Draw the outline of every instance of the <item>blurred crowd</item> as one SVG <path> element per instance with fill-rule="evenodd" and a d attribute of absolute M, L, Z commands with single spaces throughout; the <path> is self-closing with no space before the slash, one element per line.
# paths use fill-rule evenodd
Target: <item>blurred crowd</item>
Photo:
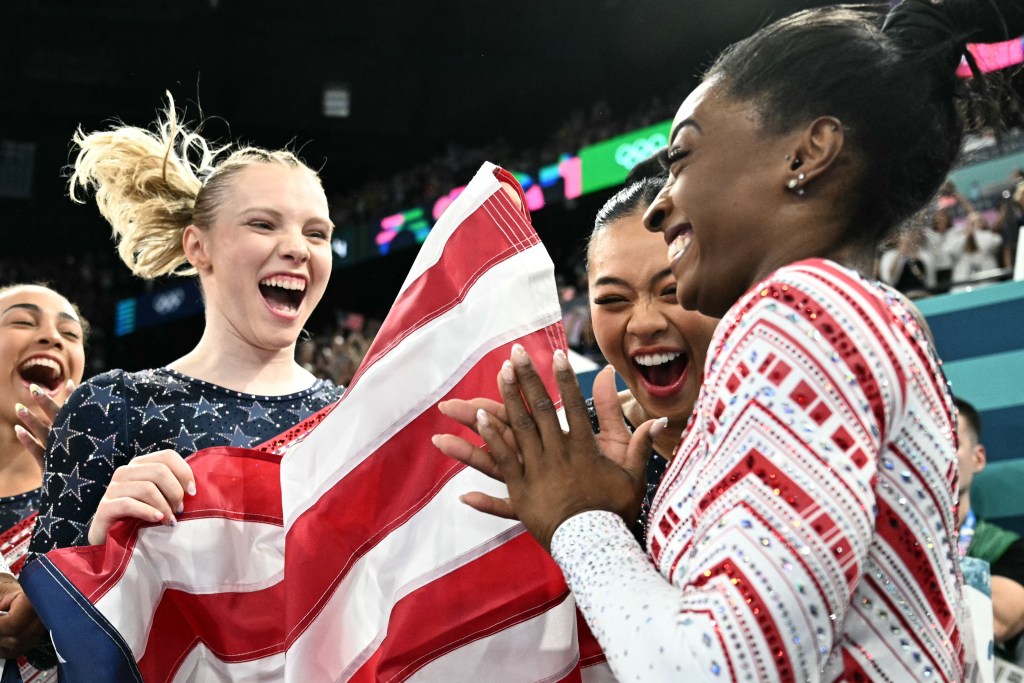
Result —
<path fill-rule="evenodd" d="M 335 316 L 336 322 L 334 330 L 326 334 L 301 338 L 296 349 L 297 360 L 307 371 L 322 379 L 328 379 L 340 386 L 348 386 L 381 326 L 381 321 L 374 319 L 367 319 L 361 313 L 338 311 Z"/>
<path fill-rule="evenodd" d="M 979 287 L 1011 277 L 1020 229 L 1024 224 L 1024 170 L 1015 170 L 1006 182 L 982 189 L 973 184 L 965 192 L 949 183 L 941 192 L 926 223 L 905 231 L 877 257 L 875 276 L 914 298 Z M 676 102 L 682 92 L 654 98 L 628 115 L 616 116 L 606 101 L 575 112 L 538 148 L 522 152 L 500 141 L 481 148 L 467 149 L 452 143 L 444 154 L 385 179 L 333 194 L 331 201 L 332 218 L 338 225 L 366 224 L 397 211 L 427 204 L 471 177 L 483 161 L 497 159 L 514 169 L 533 169 L 556 162 L 561 154 L 670 118 L 674 113 L 668 102 Z M 54 256 L 51 252 L 13 258 L 0 256 L 0 286 L 15 282 L 45 282 L 71 294 L 93 325 L 86 377 L 101 372 L 116 364 L 109 357 L 109 337 L 112 333 L 117 301 L 145 289 L 163 286 L 160 282 L 140 284 L 117 259 L 113 248 L 101 251 Z M 335 311 L 332 324 L 303 340 L 297 348 L 299 362 L 315 375 L 342 385 L 348 384 L 382 322 L 352 311 Z M 564 263 L 557 274 L 565 327 L 570 347 L 583 355 L 603 362 L 591 331 L 585 263 Z M 997 144 L 992 136 L 982 134 L 969 139 L 963 163 L 977 163 L 1024 148 L 1024 131 L 1011 131 Z"/>
<path fill-rule="evenodd" d="M 1024 170 L 1014 170 L 1009 186 L 993 197 L 979 196 L 972 200 L 949 182 L 942 190 L 927 225 L 905 230 L 879 254 L 876 264 L 876 277 L 914 298 L 950 291 L 963 291 L 985 286 L 1010 277 L 1014 268 L 1019 234 L 1024 222 Z"/>
<path fill-rule="evenodd" d="M 579 109 L 571 113 L 567 120 L 553 132 L 541 146 L 530 149 L 516 148 L 502 139 L 481 147 L 469 148 L 454 142 L 450 143 L 443 154 L 384 179 L 377 178 L 355 187 L 329 191 L 332 219 L 339 225 L 364 225 L 401 211 L 430 204 L 453 189 L 468 181 L 484 161 L 499 162 L 510 170 L 533 172 L 544 166 L 557 163 L 563 154 L 575 154 L 582 148 L 618 135 L 671 119 L 675 112 L 675 105 L 686 93 L 681 87 L 678 92 L 653 97 L 627 114 L 618 115 L 607 101 L 598 101 L 587 110 Z"/>

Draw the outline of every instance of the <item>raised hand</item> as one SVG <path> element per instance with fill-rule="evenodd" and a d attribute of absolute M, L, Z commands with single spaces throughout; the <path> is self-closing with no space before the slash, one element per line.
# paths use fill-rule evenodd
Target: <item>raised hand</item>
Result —
<path fill-rule="evenodd" d="M 18 403 L 15 407 L 17 416 L 22 425 L 15 425 L 15 431 L 18 441 L 29 450 L 43 467 L 44 456 L 51 428 L 64 399 L 59 402 L 34 386 L 30 392 L 34 405 L 30 407 Z M 69 396 L 75 387 L 74 380 L 68 378 L 63 398 Z"/>
<path fill-rule="evenodd" d="M 552 401 L 525 350 L 516 344 L 510 362 L 505 363 L 498 379 L 506 414 L 504 418 L 483 408 L 476 409 L 476 429 L 485 441 L 489 451 L 488 467 L 493 467 L 509 488 L 509 499 L 502 500 L 477 492 L 465 495 L 462 500 L 476 509 L 494 514 L 509 511 L 522 521 L 544 548 L 549 548 L 551 536 L 561 523 L 573 515 L 590 510 L 610 510 L 631 521 L 637 516 L 643 498 L 645 469 L 653 436 L 664 427 L 664 421 L 651 421 L 641 426 L 630 441 L 626 427 L 611 409 L 608 389 L 614 390 L 611 373 L 607 373 L 598 389 L 602 432 L 607 428 L 604 443 L 612 453 L 611 457 L 605 455 L 592 432 L 586 406 L 564 352 L 556 351 L 554 361 L 555 374 L 569 430 L 562 430 Z M 438 444 L 442 451 L 472 465 L 471 459 L 459 457 L 443 438 Z M 486 460 L 477 453 L 473 453 L 477 462 Z"/>
<path fill-rule="evenodd" d="M 184 509 L 185 494 L 195 495 L 195 478 L 190 467 L 179 454 L 171 450 L 163 450 L 134 458 L 129 464 L 117 468 L 107 489 L 99 504 L 88 533 L 89 544 L 97 545 L 105 542 L 109 529 L 114 522 L 125 517 L 172 526 L 176 524 L 175 513 L 181 513 Z"/>

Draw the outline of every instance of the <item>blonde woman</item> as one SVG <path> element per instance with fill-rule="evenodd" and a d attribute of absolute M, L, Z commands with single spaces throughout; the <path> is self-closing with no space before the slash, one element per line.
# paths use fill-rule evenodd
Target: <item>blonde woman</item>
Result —
<path fill-rule="evenodd" d="M 74 136 L 78 151 L 70 183 L 72 199 L 91 189 L 102 216 L 111 224 L 122 261 L 144 280 L 169 275 L 198 275 L 205 302 L 205 329 L 195 349 L 163 367 L 135 372 L 115 370 L 88 380 L 71 398 L 56 418 L 46 455 L 47 471 L 38 524 L 29 550 L 35 555 L 59 547 L 103 542 L 110 525 L 119 518 L 132 517 L 173 526 L 176 512 L 187 506 L 186 494 L 199 488 L 182 456 L 214 445 L 256 446 L 338 399 L 341 390 L 309 373 L 294 360 L 298 334 L 325 290 L 331 269 L 331 224 L 326 197 L 317 174 L 290 152 L 246 147 L 231 151 L 212 148 L 206 140 L 178 124 L 172 100 L 154 131 L 128 126 Z"/>

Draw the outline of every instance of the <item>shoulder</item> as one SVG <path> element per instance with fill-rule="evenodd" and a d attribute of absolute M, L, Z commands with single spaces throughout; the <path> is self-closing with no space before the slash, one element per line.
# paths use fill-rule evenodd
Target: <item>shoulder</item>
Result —
<path fill-rule="evenodd" d="M 174 393 L 185 393 L 191 389 L 191 380 L 183 376 L 178 376 L 163 368 L 129 371 L 118 369 L 111 370 L 95 376 L 85 381 L 75 393 L 82 389 L 89 393 L 111 390 L 121 395 L 143 392 L 151 394 Z"/>
<path fill-rule="evenodd" d="M 296 394 L 296 398 L 306 398 L 313 403 L 325 406 L 338 400 L 344 393 L 346 387 L 334 385 L 330 380 L 318 379 L 307 391 Z"/>
<path fill-rule="evenodd" d="M 868 403 L 881 429 L 904 411 L 908 402 L 909 382 L 925 384 L 920 389 L 929 393 L 928 405 L 934 405 L 934 397 L 943 395 L 941 370 L 926 333 L 904 299 L 890 289 L 832 261 L 813 258 L 784 266 L 750 289 L 725 316 L 712 343 L 712 358 L 734 358 L 721 368 L 719 382 L 729 381 L 734 371 L 749 372 L 763 368 L 777 389 L 783 376 L 793 381 L 804 380 L 811 386 L 832 387 L 857 404 Z M 750 357 L 758 359 L 755 367 L 742 366 Z M 770 363 L 784 361 L 781 370 Z"/>
<path fill-rule="evenodd" d="M 886 293 L 879 284 L 869 281 L 854 271 L 824 259 L 810 259 L 782 267 L 748 290 L 727 313 L 715 337 L 733 335 L 760 323 L 779 337 L 790 337 L 793 343 L 804 345 L 816 344 L 828 348 L 844 342 L 846 338 L 853 337 L 856 342 L 875 343 L 880 329 L 890 327 L 893 318 L 892 301 L 886 301 Z"/>
<path fill-rule="evenodd" d="M 124 403 L 125 399 L 125 378 L 128 373 L 118 368 L 95 376 L 85 381 L 74 390 L 62 407 L 61 412 L 77 414 L 90 406 L 96 406 L 105 416 L 110 414 L 111 408 L 115 408 Z"/>

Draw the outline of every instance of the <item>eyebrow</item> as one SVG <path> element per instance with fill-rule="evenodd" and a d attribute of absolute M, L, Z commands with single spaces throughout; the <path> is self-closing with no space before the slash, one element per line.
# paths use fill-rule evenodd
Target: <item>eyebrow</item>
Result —
<path fill-rule="evenodd" d="M 275 209 L 269 207 L 255 206 L 244 208 L 238 215 L 244 215 L 246 214 L 260 212 L 269 214 L 276 218 L 280 218 L 284 215 Z"/>
<path fill-rule="evenodd" d="M 603 276 L 597 279 L 596 279 L 594 284 L 595 286 L 608 285 L 620 285 L 627 286 L 627 283 L 623 279 L 611 276 Z"/>
<path fill-rule="evenodd" d="M 25 309 L 38 315 L 43 313 L 43 311 L 38 305 L 29 303 L 20 303 L 12 305 L 3 311 L 4 315 L 14 309 Z M 57 317 L 64 319 L 80 324 L 81 324 L 80 320 L 74 316 L 65 312 L 59 312 Z"/>
<path fill-rule="evenodd" d="M 275 219 L 280 220 L 283 218 L 283 214 L 275 209 L 268 207 L 253 206 L 242 210 L 239 215 L 242 216 L 251 212 L 264 212 L 272 215 Z M 332 231 L 336 228 L 335 224 L 329 219 L 314 218 L 317 222 L 325 220 L 326 224 L 330 227 Z"/>
<path fill-rule="evenodd" d="M 703 134 L 703 130 L 697 121 L 691 118 L 687 118 L 677 124 L 673 129 L 669 138 L 670 143 L 676 136 L 681 129 L 686 126 L 691 126 L 700 133 Z"/>
<path fill-rule="evenodd" d="M 630 286 L 624 279 L 612 276 L 603 276 L 595 279 L 594 286 L 597 287 L 603 285 L 613 285 Z M 672 274 L 670 267 L 666 267 L 651 277 L 650 282 L 655 283 Z"/>

